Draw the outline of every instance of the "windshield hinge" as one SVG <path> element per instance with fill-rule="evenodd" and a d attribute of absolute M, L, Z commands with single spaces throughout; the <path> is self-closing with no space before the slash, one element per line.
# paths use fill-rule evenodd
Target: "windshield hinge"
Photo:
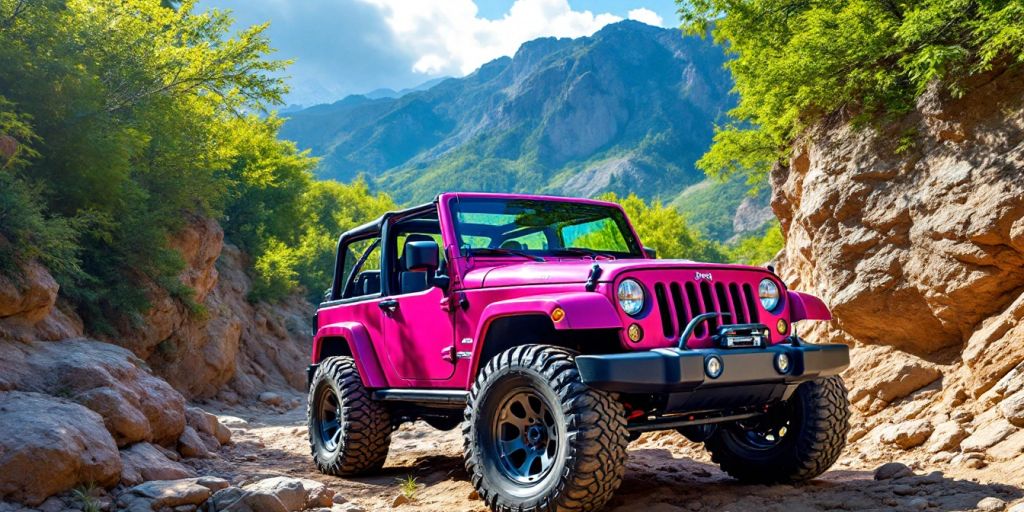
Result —
<path fill-rule="evenodd" d="M 603 271 L 599 264 L 594 263 L 590 269 L 590 273 L 586 282 L 585 287 L 586 291 L 593 291 L 597 288 L 598 281 Z"/>

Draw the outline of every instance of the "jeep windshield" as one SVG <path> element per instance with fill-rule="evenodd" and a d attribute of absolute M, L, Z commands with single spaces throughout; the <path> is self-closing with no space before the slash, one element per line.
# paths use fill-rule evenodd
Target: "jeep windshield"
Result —
<path fill-rule="evenodd" d="M 533 199 L 487 198 L 459 198 L 452 200 L 451 206 L 460 252 L 465 255 L 490 256 L 506 256 L 537 259 L 541 257 L 642 258 L 643 254 L 623 212 L 616 207 L 580 202 Z"/>

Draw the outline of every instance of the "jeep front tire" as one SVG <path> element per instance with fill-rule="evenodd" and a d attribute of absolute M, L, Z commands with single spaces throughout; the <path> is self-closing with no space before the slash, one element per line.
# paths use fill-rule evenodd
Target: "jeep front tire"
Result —
<path fill-rule="evenodd" d="M 558 347 L 538 345 L 514 347 L 497 355 L 481 370 L 469 396 L 463 427 L 466 468 L 472 483 L 483 501 L 494 511 L 593 511 L 602 508 L 620 485 L 624 474 L 628 434 L 622 406 L 608 394 L 582 384 L 572 352 Z"/>
<path fill-rule="evenodd" d="M 796 483 L 809 480 L 820 475 L 834 464 L 844 448 L 849 427 L 850 412 L 846 389 L 840 377 L 834 376 L 801 383 L 788 402 L 772 407 L 765 416 L 758 419 L 720 426 L 705 443 L 713 460 L 730 476 L 747 483 Z"/>
<path fill-rule="evenodd" d="M 392 428 L 389 413 L 383 405 L 371 399 L 369 392 L 363 385 L 352 357 L 329 357 L 322 361 L 313 377 L 307 402 L 307 413 L 310 447 L 317 469 L 323 473 L 338 476 L 355 475 L 379 470 L 384 464 L 389 448 Z"/>

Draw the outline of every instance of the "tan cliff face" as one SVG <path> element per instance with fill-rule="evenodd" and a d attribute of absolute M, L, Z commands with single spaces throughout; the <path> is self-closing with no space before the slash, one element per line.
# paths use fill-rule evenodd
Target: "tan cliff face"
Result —
<path fill-rule="evenodd" d="M 831 305 L 836 320 L 803 333 L 811 339 L 854 344 L 853 364 L 846 374 L 853 402 L 863 416 L 852 436 L 905 450 L 924 445 L 937 458 L 962 457 L 964 451 L 984 453 L 979 465 L 994 462 L 1024 464 L 1024 434 L 1013 423 L 1024 424 L 1024 337 L 1024 72 L 1019 68 L 993 72 L 972 80 L 962 97 L 952 98 L 936 87 L 921 98 L 914 110 L 883 130 L 859 129 L 837 116 L 810 130 L 796 145 L 790 164 L 772 171 L 772 205 L 787 239 L 778 267 L 792 287 L 821 295 Z"/>
<path fill-rule="evenodd" d="M 195 216 L 170 242 L 187 264 L 179 278 L 194 291 L 198 308 L 191 308 L 150 285 L 152 308 L 139 323 L 121 326 L 121 334 L 100 341 L 87 339 L 81 319 L 59 297 L 59 286 L 45 267 L 35 262 L 24 263 L 14 277 L 0 276 L 0 407 L 5 420 L 0 424 L 0 498 L 34 504 L 79 485 L 134 485 L 146 480 L 166 480 L 195 476 L 192 470 L 176 461 L 178 456 L 203 457 L 230 440 L 230 432 L 213 417 L 186 405 L 186 399 L 217 398 L 226 403 L 255 401 L 260 393 L 270 390 L 302 390 L 309 349 L 309 304 L 298 295 L 276 304 L 253 304 L 246 300 L 251 284 L 244 255 L 236 247 L 224 243 L 223 231 L 215 221 Z M 53 436 L 64 431 L 61 443 Z"/>

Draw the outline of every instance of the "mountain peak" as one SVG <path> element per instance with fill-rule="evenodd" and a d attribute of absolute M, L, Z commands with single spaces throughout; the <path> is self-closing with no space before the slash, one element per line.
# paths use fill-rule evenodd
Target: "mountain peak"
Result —
<path fill-rule="evenodd" d="M 687 186 L 705 178 L 693 165 L 711 143 L 714 121 L 734 104 L 723 52 L 707 40 L 683 36 L 678 30 L 661 28 L 630 20 L 607 25 L 592 36 L 573 39 L 548 37 L 525 42 L 513 56 L 493 60 L 466 77 L 449 79 L 428 90 L 359 103 L 324 115 L 294 112 L 280 132 L 321 158 L 318 176 L 346 181 L 363 174 L 400 201 L 423 201 L 444 190 L 539 191 L 572 195 L 595 195 L 610 191 L 669 201 Z"/>

